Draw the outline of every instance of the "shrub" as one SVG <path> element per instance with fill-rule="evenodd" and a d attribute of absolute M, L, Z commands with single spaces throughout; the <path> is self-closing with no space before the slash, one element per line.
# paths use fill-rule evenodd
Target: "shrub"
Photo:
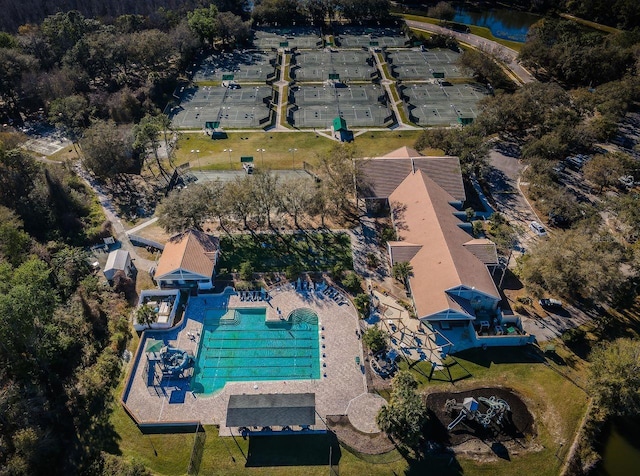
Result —
<path fill-rule="evenodd" d="M 301 272 L 299 267 L 293 264 L 288 266 L 287 266 L 285 270 L 285 277 L 290 281 L 295 279 L 299 276 L 300 272 Z"/>
<path fill-rule="evenodd" d="M 363 341 L 371 351 L 374 354 L 386 348 L 387 344 L 386 335 L 381 329 L 376 326 L 372 326 L 364 332 L 363 337 Z"/>
<path fill-rule="evenodd" d="M 332 271 L 332 275 L 334 279 L 338 280 L 342 279 L 343 275 L 344 275 L 345 269 L 344 265 L 340 262 L 338 262 L 333 266 Z"/>
<path fill-rule="evenodd" d="M 353 303 L 360 314 L 362 318 L 366 318 L 369 314 L 370 310 L 370 299 L 368 295 L 364 293 L 360 293 L 353 299 Z"/>
<path fill-rule="evenodd" d="M 354 295 L 362 290 L 362 282 L 359 276 L 354 272 L 349 272 L 342 281 L 343 286 L 350 292 Z"/>
<path fill-rule="evenodd" d="M 252 265 L 249 261 L 246 261 L 240 264 L 239 275 L 240 279 L 244 280 L 245 281 L 251 281 L 253 277 L 254 269 Z"/>

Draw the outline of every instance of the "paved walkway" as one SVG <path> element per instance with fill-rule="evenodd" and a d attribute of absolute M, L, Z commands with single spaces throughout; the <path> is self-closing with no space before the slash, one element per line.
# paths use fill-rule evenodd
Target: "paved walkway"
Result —
<path fill-rule="evenodd" d="M 504 62 L 505 64 L 521 83 L 528 83 L 536 81 L 533 75 L 517 61 L 518 52 L 499 43 L 473 34 L 457 32 L 452 30 L 428 23 L 409 20 L 405 20 L 407 25 L 412 28 L 455 37 L 458 40 L 469 45 L 494 56 Z"/>
<path fill-rule="evenodd" d="M 368 393 L 359 396 L 352 400 L 349 405 L 347 411 L 347 415 L 350 422 L 356 429 L 364 433 L 379 433 L 380 430 L 376 422 L 376 417 L 379 411 L 386 402 L 384 398 L 376 394 Z"/>
<path fill-rule="evenodd" d="M 146 368 L 146 354 L 142 353 L 139 363 L 132 370 L 132 386 L 125 403 L 138 420 L 146 422 L 199 421 L 203 424 L 220 424 L 220 436 L 230 436 L 229 429 L 225 427 L 227 406 L 230 395 L 235 394 L 304 393 L 308 392 L 316 394 L 316 428 L 324 428 L 323 418 L 329 415 L 345 415 L 350 404 L 355 398 L 366 392 L 366 381 L 360 365 L 356 364 L 356 356 L 364 363 L 361 343 L 356 333 L 358 326 L 357 313 L 351 304 L 341 305 L 321 294 L 294 291 L 292 285 L 270 291 L 272 298 L 269 303 L 240 301 L 236 294 L 218 295 L 202 295 L 190 298 L 185 313 L 186 317 L 178 327 L 166 332 L 146 331 L 140 345 L 144 347 L 148 338 L 164 339 L 172 345 L 195 353 L 198 345 L 197 338 L 193 341 L 189 334 L 198 336 L 202 334 L 202 325 L 207 309 L 223 307 L 266 307 L 271 314 L 279 307 L 286 316 L 287 311 L 297 308 L 312 308 L 318 315 L 323 346 L 320 350 L 322 365 L 322 378 L 313 380 L 257 381 L 227 383 L 224 389 L 214 395 L 208 396 L 191 392 L 189 379 L 174 379 L 163 381 L 161 385 L 148 385 L 148 372 Z"/>
<path fill-rule="evenodd" d="M 158 217 L 154 217 L 136 226 L 126 231 L 126 234 L 129 235 L 134 234 L 140 230 L 158 221 Z"/>

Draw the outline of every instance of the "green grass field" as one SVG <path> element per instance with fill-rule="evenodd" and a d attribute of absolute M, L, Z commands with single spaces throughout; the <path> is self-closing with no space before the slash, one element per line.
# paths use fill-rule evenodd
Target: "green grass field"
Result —
<path fill-rule="evenodd" d="M 428 381 L 425 376 L 428 369 L 426 365 L 420 364 L 413 368 L 413 373 L 419 380 L 421 389 L 456 391 L 464 387 L 499 385 L 513 389 L 523 397 L 534 417 L 538 435 L 535 450 L 512 454 L 508 460 L 498 458 L 493 462 L 480 463 L 464 457 L 428 457 L 420 461 L 406 460 L 396 451 L 375 457 L 355 454 L 326 436 L 311 438 L 307 436 L 265 437 L 245 440 L 241 437 L 220 439 L 216 426 L 205 427 L 206 437 L 198 474 L 241 475 L 325 475 L 329 473 L 329 450 L 330 446 L 336 474 L 346 475 L 432 474 L 473 476 L 477 475 L 508 476 L 516 474 L 557 475 L 586 407 L 587 396 L 583 391 L 550 367 L 540 362 L 530 349 L 514 348 L 462 351 L 456 357 L 459 375 L 468 377 L 454 385 L 436 380 Z M 113 450 L 126 458 L 142 462 L 156 474 L 169 476 L 186 474 L 195 438 L 195 434 L 169 434 L 143 435 L 119 404 L 115 404 L 111 420 L 116 436 L 117 447 Z M 118 398 L 122 390 L 122 384 L 116 392 Z"/>
<path fill-rule="evenodd" d="M 344 233 L 335 234 L 325 233 L 300 233 L 298 234 L 263 234 L 253 235 L 247 234 L 221 237 L 221 247 L 224 251 L 219 264 L 220 268 L 236 272 L 242 262 L 249 261 L 257 272 L 280 271 L 292 265 L 301 270 L 317 271 L 330 270 L 335 264 L 340 263 L 346 270 L 353 267 L 349 236 Z"/>
<path fill-rule="evenodd" d="M 264 168 L 279 169 L 302 168 L 302 161 L 316 163 L 318 154 L 327 154 L 336 142 L 321 135 L 310 132 L 228 132 L 228 139 L 214 140 L 201 133 L 182 133 L 178 143 L 177 155 L 177 164 L 190 163 L 192 167 L 214 170 L 241 169 L 240 156 L 253 156 L 256 167 L 262 167 L 264 158 Z M 418 129 L 408 131 L 381 131 L 367 132 L 356 137 L 354 141 L 358 156 L 366 157 L 383 155 L 404 146 L 412 147 L 422 132 Z M 428 155 L 441 155 L 443 151 L 435 150 L 423 151 Z M 225 149 L 231 149 L 231 161 Z M 265 149 L 263 156 L 257 149 Z M 190 150 L 199 150 L 198 155 Z M 293 153 L 289 149 L 296 149 Z"/>

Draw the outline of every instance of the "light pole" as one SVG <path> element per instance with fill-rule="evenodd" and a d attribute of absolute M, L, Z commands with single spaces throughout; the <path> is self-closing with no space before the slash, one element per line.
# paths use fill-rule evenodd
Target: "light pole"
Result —
<path fill-rule="evenodd" d="M 199 154 L 200 150 L 191 150 L 192 155 L 193 154 L 195 153 L 197 161 L 198 167 L 200 170 L 201 168 L 199 160 Z"/>
<path fill-rule="evenodd" d="M 299 149 L 295 148 L 290 148 L 289 151 L 291 152 L 292 156 L 292 169 L 296 168 L 295 167 L 295 152 Z"/>
<path fill-rule="evenodd" d="M 264 167 L 264 158 L 263 154 L 265 151 L 265 149 L 261 148 L 257 149 L 256 148 L 256 152 L 260 152 L 261 156 L 261 161 L 263 169 Z"/>
<path fill-rule="evenodd" d="M 228 152 L 229 160 L 230 164 L 230 168 L 232 167 L 231 156 L 231 152 L 233 152 L 233 150 L 231 149 L 224 149 L 224 152 Z"/>

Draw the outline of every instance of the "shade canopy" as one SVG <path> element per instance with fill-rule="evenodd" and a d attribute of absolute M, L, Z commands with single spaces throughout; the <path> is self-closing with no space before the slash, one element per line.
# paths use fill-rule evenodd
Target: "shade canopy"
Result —
<path fill-rule="evenodd" d="M 247 427 L 256 426 L 260 427 L 275 426 L 313 425 L 315 421 L 315 394 L 310 393 L 302 394 L 269 394 L 247 395 L 231 395 L 228 403 L 226 427 Z"/>
<path fill-rule="evenodd" d="M 165 345 L 163 340 L 152 339 L 148 339 L 146 342 L 146 346 L 145 351 L 154 353 L 160 351 L 161 348 Z"/>

